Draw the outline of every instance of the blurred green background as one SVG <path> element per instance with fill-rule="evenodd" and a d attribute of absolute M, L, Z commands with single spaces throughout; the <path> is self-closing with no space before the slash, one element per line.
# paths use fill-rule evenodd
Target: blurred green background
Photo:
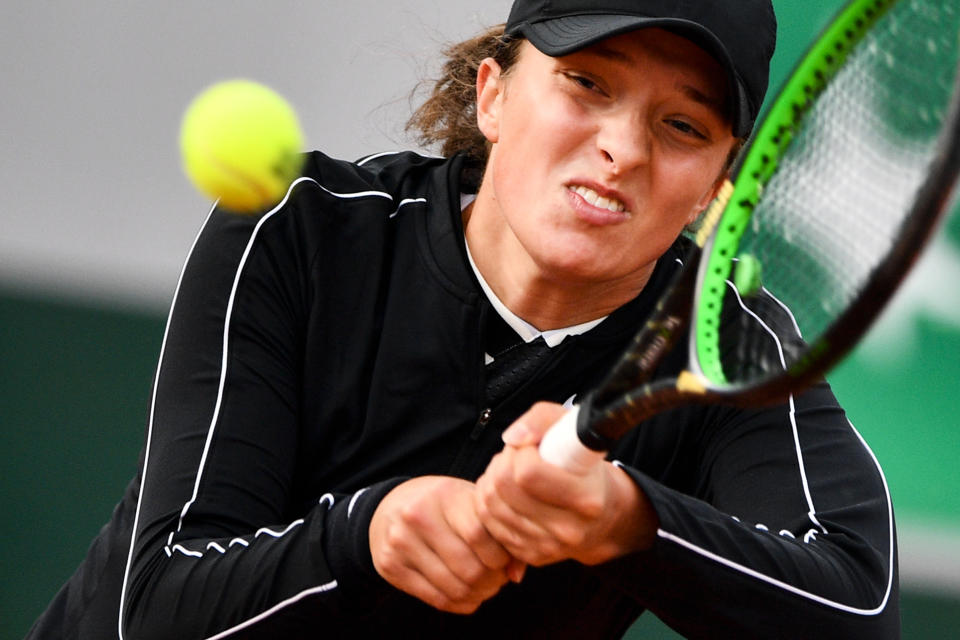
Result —
<path fill-rule="evenodd" d="M 100 287 L 94 296 L 62 286 L 35 285 L 6 268 L 0 244 L 0 452 L 3 470 L 0 530 L 0 638 L 20 638 L 75 567 L 134 472 L 145 423 L 149 389 L 166 317 L 161 304 L 145 304 L 127 292 Z M 960 360 L 960 216 L 955 212 L 884 320 L 857 351 L 830 376 L 838 395 L 882 464 L 893 496 L 900 531 L 904 638 L 955 638 L 960 624 L 960 478 L 954 458 L 960 450 L 960 439 L 955 428 Z M 781 27 L 770 87 L 776 88 L 802 50 L 840 4 L 831 0 L 808 2 L 775 1 Z M 672 638 L 677 636 L 647 616 L 631 632 L 630 637 Z M 176 166 L 164 179 L 182 189 Z M 0 216 L 13 216 L 11 202 L 4 201 Z M 188 248 L 189 238 L 180 244 L 179 260 Z M 204 205 L 194 207 L 198 225 Z M 504 15 L 509 2 L 500 2 L 498 11 Z M 465 33 L 475 31 L 473 23 L 464 25 Z M 168 272 L 171 289 L 177 273 Z M 353 149 L 350 155 L 359 157 L 364 149 Z M 165 163 L 177 164 L 171 153 Z"/>

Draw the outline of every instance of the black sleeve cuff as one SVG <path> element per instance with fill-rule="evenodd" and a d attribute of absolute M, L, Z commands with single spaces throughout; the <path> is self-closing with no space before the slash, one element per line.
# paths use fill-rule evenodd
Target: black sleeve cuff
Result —
<path fill-rule="evenodd" d="M 323 538 L 324 551 L 330 568 L 340 588 L 347 594 L 362 593 L 366 602 L 370 602 L 371 595 L 388 592 L 392 588 L 377 572 L 373 564 L 369 542 L 369 528 L 372 517 L 383 498 L 394 488 L 408 478 L 394 478 L 357 491 L 351 495 L 342 497 L 329 508 Z"/>

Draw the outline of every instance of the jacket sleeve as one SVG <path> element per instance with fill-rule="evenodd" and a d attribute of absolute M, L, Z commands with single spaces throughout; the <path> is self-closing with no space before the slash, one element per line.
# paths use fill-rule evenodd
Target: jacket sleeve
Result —
<path fill-rule="evenodd" d="M 214 209 L 194 244 L 178 285 L 164 338 L 151 402 L 141 490 L 121 604 L 121 638 L 298 637 L 304 628 L 316 630 L 351 604 L 350 589 L 363 590 L 367 604 L 387 587 L 372 570 L 367 537 L 368 522 L 379 501 L 401 478 L 368 487 L 304 488 L 297 469 L 312 462 L 298 458 L 303 337 L 311 306 L 307 272 L 317 257 L 299 238 L 294 203 L 258 217 L 239 216 Z"/>
<path fill-rule="evenodd" d="M 826 382 L 780 405 L 753 411 L 718 408 L 682 411 L 664 416 L 659 426 L 677 429 L 696 411 L 703 429 L 691 428 L 686 443 L 673 450 L 672 459 L 656 469 L 657 479 L 627 464 L 624 468 L 652 501 L 660 522 L 653 549 L 617 561 L 601 570 L 614 573 L 618 584 L 669 625 L 689 637 L 774 637 L 899 638 L 899 619 L 895 532 L 890 496 L 878 462 L 837 403 Z M 651 442 L 633 441 L 632 448 L 617 451 L 627 462 Z M 682 467 L 689 484 L 674 483 L 672 466 Z"/>

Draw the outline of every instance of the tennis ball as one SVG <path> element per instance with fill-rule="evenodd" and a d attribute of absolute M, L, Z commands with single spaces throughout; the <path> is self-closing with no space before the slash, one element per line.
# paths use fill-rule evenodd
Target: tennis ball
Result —
<path fill-rule="evenodd" d="M 281 199 L 302 168 L 303 137 L 296 113 L 283 97 L 264 85 L 249 80 L 235 79 L 214 84 L 199 94 L 188 106 L 181 123 L 180 142 L 184 171 L 197 189 L 220 204 L 223 208 L 242 213 L 253 213 L 267 209 Z"/>
<path fill-rule="evenodd" d="M 752 254 L 746 253 L 738 256 L 737 263 L 734 269 L 733 275 L 734 285 L 742 297 L 747 297 L 752 296 L 759 292 L 762 285 L 761 278 L 762 270 L 762 266 L 759 260 Z"/>

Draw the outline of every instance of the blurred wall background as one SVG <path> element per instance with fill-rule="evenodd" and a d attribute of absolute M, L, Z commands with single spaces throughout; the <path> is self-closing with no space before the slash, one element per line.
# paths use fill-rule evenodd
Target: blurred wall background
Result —
<path fill-rule="evenodd" d="M 382 150 L 413 146 L 402 132 L 413 86 L 434 74 L 439 47 L 505 19 L 510 1 L 420 0 L 325 2 L 140 3 L 93 0 L 83 3 L 14 1 L 0 5 L 2 80 L 0 155 L 0 452 L 3 474 L 0 496 L 0 638 L 20 638 L 82 557 L 134 471 L 142 440 L 150 382 L 161 339 L 166 310 L 182 261 L 209 205 L 182 178 L 177 147 L 179 120 L 188 100 L 211 81 L 247 76 L 272 86 L 289 98 L 301 115 L 310 146 L 347 159 Z M 840 399 L 884 466 L 899 519 L 905 638 L 950 637 L 960 623 L 960 477 L 955 462 L 960 440 L 955 429 L 960 355 L 960 215 L 954 214 L 886 317 L 862 347 L 831 376 Z M 781 37 L 770 86 L 776 88 L 806 44 L 839 6 L 838 0 L 776 1 Z M 637 637 L 676 637 L 650 616 L 630 633 Z"/>

